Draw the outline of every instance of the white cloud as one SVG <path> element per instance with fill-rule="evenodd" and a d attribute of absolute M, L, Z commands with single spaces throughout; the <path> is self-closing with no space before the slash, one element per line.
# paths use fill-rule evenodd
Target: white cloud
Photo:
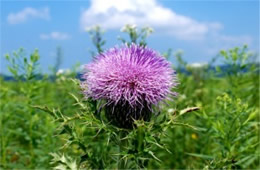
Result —
<path fill-rule="evenodd" d="M 41 19 L 48 20 L 50 19 L 49 8 L 45 7 L 46 8 L 37 9 L 29 7 L 25 8 L 23 10 L 16 13 L 10 13 L 7 18 L 8 23 L 11 24 L 17 24 L 22 23 L 28 20 L 29 19 L 36 18 Z"/>
<path fill-rule="evenodd" d="M 154 28 L 156 33 L 162 34 L 173 37 L 182 41 L 186 41 L 192 48 L 196 48 L 197 50 L 202 52 L 207 56 L 216 55 L 220 49 L 227 49 L 236 46 L 240 46 L 247 43 L 250 46 L 254 44 L 254 38 L 247 35 L 226 35 L 223 33 L 224 27 L 221 23 L 217 22 L 199 21 L 193 18 L 178 13 L 171 9 L 159 4 L 160 0 L 91 0 L 89 8 L 82 10 L 80 21 L 80 26 L 82 30 L 97 24 L 108 30 L 118 30 L 126 24 L 132 24 L 140 26 L 150 26 Z"/>
<path fill-rule="evenodd" d="M 91 4 L 89 8 L 82 11 L 80 21 L 81 29 L 85 29 L 85 28 L 96 24 L 100 25 L 106 29 L 118 29 L 127 24 L 136 24 L 139 26 L 149 26 L 154 27 L 156 31 L 160 32 L 164 32 L 172 35 L 180 39 L 196 39 L 203 39 L 208 32 L 218 30 L 222 28 L 222 24 L 215 22 L 209 23 L 197 21 L 189 17 L 182 15 L 178 14 L 172 10 L 161 5 L 155 0 L 108 0 L 110 1 L 102 0 L 91 0 Z"/>
<path fill-rule="evenodd" d="M 49 39 L 54 40 L 65 40 L 70 38 L 69 34 L 60 32 L 52 32 L 48 34 L 40 34 L 40 39 L 45 40 L 51 40 Z"/>
<path fill-rule="evenodd" d="M 223 35 L 219 33 L 214 34 L 210 35 L 204 40 L 204 41 L 198 44 L 199 46 L 204 47 L 204 49 L 207 55 L 215 55 L 222 49 L 227 49 L 232 48 L 236 46 L 241 46 L 245 44 L 246 44 L 251 47 L 253 46 L 253 42 L 254 42 L 252 37 L 247 35 L 229 36 L 231 35 Z"/>
<path fill-rule="evenodd" d="M 242 42 L 247 44 L 251 44 L 252 42 L 252 37 L 244 35 L 240 36 L 233 36 L 223 35 L 219 35 L 218 41 L 221 42 L 225 42 L 235 45 L 240 45 L 241 42 L 242 44 Z"/>

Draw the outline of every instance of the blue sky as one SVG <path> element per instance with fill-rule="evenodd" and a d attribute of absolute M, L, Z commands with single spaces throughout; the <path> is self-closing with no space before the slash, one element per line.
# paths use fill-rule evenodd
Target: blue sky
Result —
<path fill-rule="evenodd" d="M 169 47 L 175 51 L 180 49 L 184 51 L 184 59 L 190 63 L 207 62 L 216 55 L 219 50 L 241 45 L 246 43 L 252 51 L 258 52 L 259 48 L 259 0 L 221 1 L 209 1 L 203 0 L 199 1 L 161 0 L 122 0 L 68 1 L 5 1 L 1 0 L 1 48 L 0 52 L 1 56 L 1 67 L 0 72 L 7 73 L 7 64 L 2 56 L 24 46 L 28 54 L 38 47 L 41 57 L 40 63 L 43 72 L 47 72 L 49 66 L 54 65 L 55 59 L 55 51 L 57 46 L 62 46 L 64 57 L 61 68 L 70 68 L 78 62 L 82 64 L 88 63 L 92 60 L 88 49 L 94 49 L 85 28 L 97 24 L 101 25 L 106 31 L 104 37 L 107 42 L 104 48 L 109 48 L 121 43 L 117 39 L 117 35 L 125 36 L 119 30 L 123 25 L 128 23 L 140 26 L 144 26 L 148 25 L 154 28 L 155 32 L 148 38 L 148 46 L 164 53 Z"/>

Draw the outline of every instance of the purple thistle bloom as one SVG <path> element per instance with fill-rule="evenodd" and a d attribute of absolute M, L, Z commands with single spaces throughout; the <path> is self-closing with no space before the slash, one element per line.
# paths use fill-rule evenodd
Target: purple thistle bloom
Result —
<path fill-rule="evenodd" d="M 161 101 L 170 98 L 168 97 L 176 94 L 170 90 L 177 85 L 176 75 L 169 62 L 157 52 L 151 49 L 133 44 L 130 47 L 126 46 L 119 48 L 113 48 L 97 56 L 95 61 L 88 65 L 86 65 L 86 71 L 82 77 L 86 80 L 81 84 L 87 87 L 82 89 L 84 89 L 84 94 L 94 100 L 102 100 L 106 101 L 106 111 L 109 119 L 112 119 L 115 124 L 122 127 L 127 127 L 132 126 L 133 119 L 141 119 L 148 120 L 152 111 L 151 106 L 156 105 Z"/>

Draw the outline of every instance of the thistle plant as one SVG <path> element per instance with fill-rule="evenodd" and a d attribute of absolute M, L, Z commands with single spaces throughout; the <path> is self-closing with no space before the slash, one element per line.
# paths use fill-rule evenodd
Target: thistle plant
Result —
<path fill-rule="evenodd" d="M 63 148 L 67 148 L 76 144 L 81 151 L 80 157 L 75 159 L 77 163 L 77 168 L 96 168 L 100 169 L 107 168 L 116 168 L 120 169 L 131 168 L 144 168 L 149 166 L 149 164 L 157 164 L 162 162 L 156 155 L 156 148 L 163 149 L 170 153 L 163 139 L 167 136 L 168 130 L 177 125 L 193 127 L 177 121 L 177 112 L 180 115 L 193 110 L 188 109 L 181 111 L 168 112 L 163 114 L 158 112 L 160 103 L 166 102 L 167 99 L 172 100 L 177 94 L 172 91 L 178 84 L 175 72 L 168 61 L 156 51 L 139 45 L 131 44 L 131 46 L 124 46 L 110 49 L 98 55 L 92 63 L 86 65 L 83 80 L 80 84 L 84 98 L 80 99 L 79 95 L 71 94 L 80 110 L 73 116 L 67 116 L 58 109 L 51 109 L 47 107 L 35 106 L 37 108 L 45 111 L 51 114 L 57 122 L 60 122 L 59 134 L 67 134 L 68 138 L 66 143 Z M 62 161 L 54 156 L 53 164 L 59 167 Z M 78 124 L 83 124 L 83 127 L 78 127 Z M 70 166 L 70 160 L 65 164 Z M 97 142 L 85 142 L 94 140 Z M 78 84 L 78 80 L 73 82 Z"/>
<path fill-rule="evenodd" d="M 147 44 L 146 39 L 154 30 L 150 27 L 142 27 L 139 31 L 136 25 L 126 24 L 125 26 L 121 28 L 121 32 L 125 32 L 126 33 L 129 35 L 130 41 L 128 41 L 125 39 L 119 36 L 118 39 L 118 40 L 122 41 L 122 43 L 129 45 L 131 45 L 131 43 L 138 44 L 141 46 L 146 46 Z"/>
<path fill-rule="evenodd" d="M 142 119 L 146 121 L 150 119 L 152 113 L 154 113 L 153 106 L 158 105 L 157 103 L 177 94 L 170 91 L 177 85 L 176 73 L 171 67 L 170 63 L 165 60 L 162 56 L 155 51 L 151 49 L 133 44 L 130 46 L 124 46 L 120 48 L 113 48 L 96 57 L 96 60 L 92 63 L 86 66 L 86 70 L 83 77 L 86 80 L 81 83 L 86 97 L 101 101 L 105 104 L 101 107 L 105 110 L 107 117 L 111 122 L 119 127 L 126 128 L 132 128 L 134 120 L 138 120 Z"/>
<path fill-rule="evenodd" d="M 103 51 L 103 47 L 106 42 L 103 38 L 102 40 L 102 35 L 103 35 L 105 31 L 98 25 L 96 25 L 91 27 L 90 27 L 86 29 L 89 34 L 93 44 L 97 50 L 98 53 L 102 53 Z M 90 51 L 90 53 L 92 54 L 93 58 L 96 54 L 94 51 Z"/>

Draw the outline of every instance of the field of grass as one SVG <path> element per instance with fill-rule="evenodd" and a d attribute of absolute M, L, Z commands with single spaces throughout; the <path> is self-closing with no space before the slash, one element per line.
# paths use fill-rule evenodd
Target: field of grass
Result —
<path fill-rule="evenodd" d="M 22 56 L 21 51 L 5 57 L 10 62 L 9 69 L 15 79 L 14 81 L 6 81 L 0 77 L 0 169 L 48 169 L 52 168 L 63 169 L 78 169 L 82 168 L 93 169 L 138 168 L 158 169 L 260 169 L 259 134 L 259 64 L 255 62 L 254 57 L 259 57 L 251 54 L 246 47 L 234 48 L 227 51 L 221 51 L 217 59 L 226 67 L 216 67 L 210 64 L 198 67 L 190 66 L 183 61 L 180 54 L 165 53 L 165 58 L 176 57 L 178 63 L 173 63 L 173 67 L 177 72 L 179 84 L 175 90 L 179 95 L 172 101 L 167 101 L 168 104 L 160 104 L 160 115 L 152 117 L 150 122 L 137 121 L 135 130 L 120 129 L 108 123 L 103 112 L 97 114 L 98 103 L 89 99 L 84 99 L 75 72 L 52 75 L 44 75 L 38 72 L 39 65 L 38 61 L 39 56 L 36 50 L 31 56 Z M 94 42 L 98 29 L 90 34 L 98 52 L 102 52 L 102 42 Z M 145 37 L 138 42 L 130 34 L 131 42 L 145 44 Z"/>

